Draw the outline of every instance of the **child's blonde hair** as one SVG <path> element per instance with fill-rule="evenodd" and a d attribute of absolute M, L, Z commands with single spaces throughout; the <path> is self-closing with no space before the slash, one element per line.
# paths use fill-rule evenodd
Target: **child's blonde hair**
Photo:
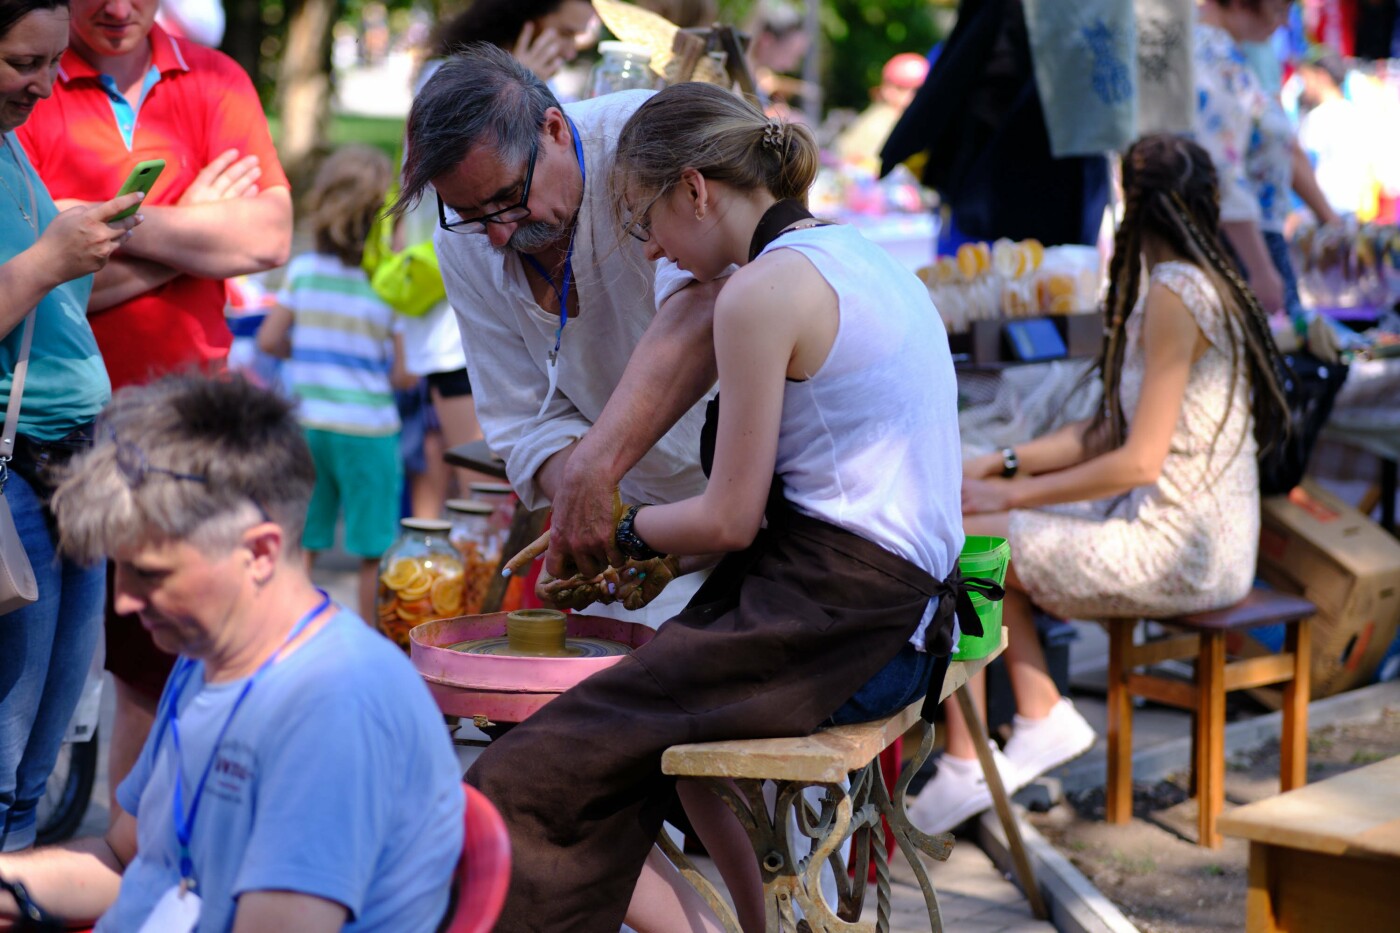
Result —
<path fill-rule="evenodd" d="M 306 202 L 317 251 L 334 255 L 349 265 L 359 265 L 371 227 L 383 208 L 392 181 L 393 169 L 389 159 L 382 151 L 366 145 L 355 144 L 339 148 L 324 161 L 317 173 Z"/>

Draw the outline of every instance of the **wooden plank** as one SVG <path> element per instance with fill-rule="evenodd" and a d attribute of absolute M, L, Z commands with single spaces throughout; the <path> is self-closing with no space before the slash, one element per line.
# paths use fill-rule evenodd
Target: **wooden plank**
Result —
<path fill-rule="evenodd" d="M 1400 885 L 1396 885 L 1396 868 L 1391 862 L 1359 858 L 1336 857 L 1278 846 L 1271 855 L 1269 886 L 1275 893 L 1276 916 L 1280 929 L 1305 933 L 1316 931 L 1373 931 L 1394 930 L 1400 911 Z"/>
<path fill-rule="evenodd" d="M 1255 803 L 1235 808 L 1220 818 L 1219 827 L 1228 834 L 1258 842 L 1333 855 L 1345 854 L 1375 858 L 1400 859 L 1400 755 Z"/>
<path fill-rule="evenodd" d="M 1310 663 L 1311 619 L 1304 619 L 1290 625 L 1286 634 L 1285 649 L 1294 659 L 1293 678 L 1285 686 L 1283 694 L 1280 746 L 1280 789 L 1285 792 L 1302 787 L 1306 782 L 1308 704 L 1310 699 Z"/>
<path fill-rule="evenodd" d="M 1225 688 L 1224 683 L 1225 651 L 1225 632 L 1208 630 L 1201 635 L 1201 649 L 1197 665 L 1197 690 L 1198 702 L 1195 719 L 1197 740 L 1196 779 L 1198 810 L 1198 844 L 1208 848 L 1217 849 L 1224 843 L 1216 824 L 1224 803 Z"/>
<path fill-rule="evenodd" d="M 1224 678 L 1226 692 L 1278 683 L 1291 680 L 1294 675 L 1294 657 L 1288 653 L 1281 653 L 1232 662 L 1226 668 Z"/>
<path fill-rule="evenodd" d="M 1147 667 L 1162 661 L 1193 657 L 1198 653 L 1199 635 L 1189 634 L 1155 640 L 1134 646 L 1127 664 L 1128 668 Z"/>
<path fill-rule="evenodd" d="M 1132 698 L 1127 686 L 1128 671 L 1127 659 L 1132 650 L 1135 622 L 1115 621 L 1107 624 L 1110 646 L 1108 680 L 1108 707 L 1107 716 L 1108 750 L 1106 800 L 1106 819 L 1108 823 L 1119 824 L 1130 822 L 1132 803 Z"/>
<path fill-rule="evenodd" d="M 1194 708 L 1196 701 L 1197 686 L 1192 683 L 1143 674 L 1127 674 L 1126 679 L 1128 692 L 1157 702 L 1188 710 Z"/>
<path fill-rule="evenodd" d="M 835 783 L 846 778 L 850 772 L 867 764 L 918 721 L 923 702 L 919 700 L 894 716 L 875 722 L 830 728 L 805 737 L 725 741 L 671 746 L 663 755 L 662 766 L 664 773 L 677 776 L 747 778 L 822 783 Z M 964 662 L 951 662 L 940 693 L 940 701 L 945 700 L 1005 649 L 1008 634 L 1003 628 L 1001 648 L 986 658 Z"/>
<path fill-rule="evenodd" d="M 1274 902 L 1274 892 L 1271 888 L 1271 866 L 1274 847 L 1259 843 L 1249 843 L 1248 884 L 1246 899 L 1246 933 L 1281 933 L 1275 915 Z"/>

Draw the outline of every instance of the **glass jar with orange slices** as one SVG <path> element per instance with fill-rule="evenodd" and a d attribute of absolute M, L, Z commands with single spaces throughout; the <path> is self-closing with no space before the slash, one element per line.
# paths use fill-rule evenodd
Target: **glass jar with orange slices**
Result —
<path fill-rule="evenodd" d="M 409 647 L 409 630 L 422 622 L 461 615 L 464 595 L 464 568 L 461 556 L 449 540 L 451 522 L 435 519 L 403 518 L 400 537 L 383 555 L 380 566 L 377 606 L 377 623 L 379 630 L 406 651 Z"/>

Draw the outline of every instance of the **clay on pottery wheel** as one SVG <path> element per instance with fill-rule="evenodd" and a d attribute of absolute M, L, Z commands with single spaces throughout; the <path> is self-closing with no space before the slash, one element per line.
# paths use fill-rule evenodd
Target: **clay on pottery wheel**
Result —
<path fill-rule="evenodd" d="M 602 657 L 626 654 L 631 650 L 621 643 L 599 638 L 565 638 L 566 618 L 564 613 L 549 609 L 526 609 L 511 612 L 506 619 L 507 636 L 462 642 L 450 646 L 451 650 L 472 654 L 512 657 L 562 658 L 579 657 Z"/>

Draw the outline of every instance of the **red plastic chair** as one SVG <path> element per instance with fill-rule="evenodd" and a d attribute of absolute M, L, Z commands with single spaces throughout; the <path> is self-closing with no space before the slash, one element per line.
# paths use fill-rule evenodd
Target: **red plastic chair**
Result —
<path fill-rule="evenodd" d="M 457 872 L 458 885 L 456 905 L 446 933 L 490 933 L 503 907 L 510 881 L 511 855 L 508 833 L 503 819 L 492 803 L 474 787 L 463 784 L 466 800 L 464 845 Z"/>

